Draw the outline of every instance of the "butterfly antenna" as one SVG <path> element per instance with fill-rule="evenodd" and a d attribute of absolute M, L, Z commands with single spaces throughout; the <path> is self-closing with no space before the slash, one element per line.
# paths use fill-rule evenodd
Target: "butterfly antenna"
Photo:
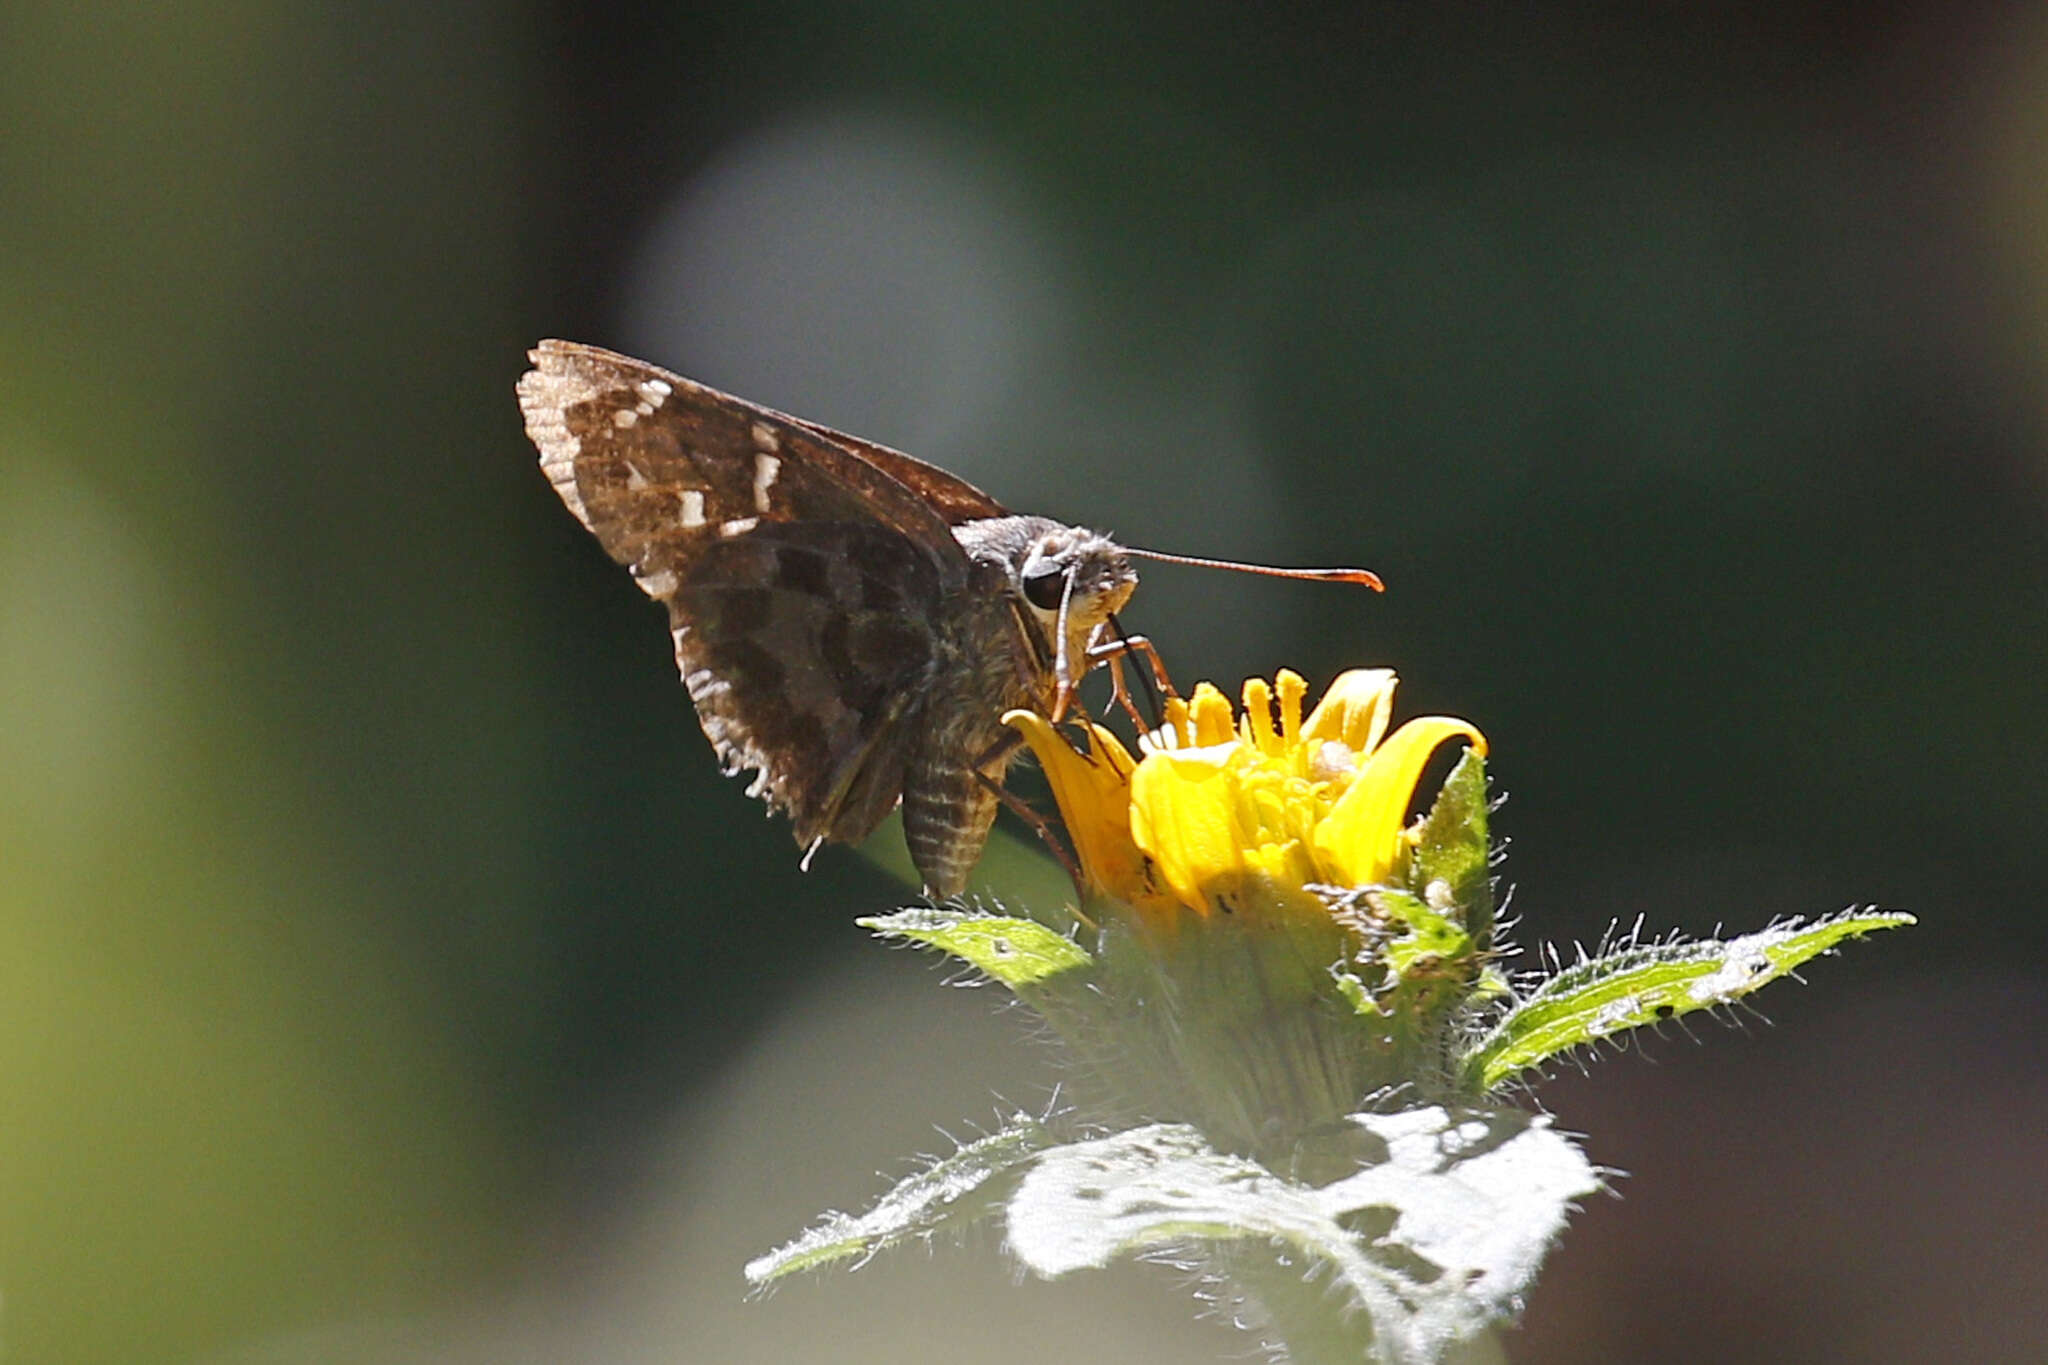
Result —
<path fill-rule="evenodd" d="M 1145 667 L 1140 666 L 1134 670 L 1142 691 L 1148 700 L 1145 709 L 1151 720 L 1150 729 L 1156 730 L 1165 724 L 1162 700 Z M 1106 618 L 1111 630 L 1128 651 L 1130 638 L 1124 630 L 1115 613 L 1109 613 Z"/>
<path fill-rule="evenodd" d="M 1337 582 L 1364 585 L 1376 591 L 1385 591 L 1381 579 L 1371 571 L 1357 568 L 1292 568 L 1175 554 L 1125 546 L 1124 551 L 1128 556 L 1198 567 L 1223 569 L 1260 575 L 1300 580 Z"/>

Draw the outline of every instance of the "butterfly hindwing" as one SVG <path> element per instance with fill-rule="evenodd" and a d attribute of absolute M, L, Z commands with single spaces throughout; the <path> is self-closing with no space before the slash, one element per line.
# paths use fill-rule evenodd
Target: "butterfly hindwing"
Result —
<path fill-rule="evenodd" d="M 708 736 L 728 770 L 758 769 L 753 791 L 791 815 L 799 843 L 862 838 L 889 811 L 902 790 L 909 735 L 901 721 L 912 700 L 925 694 L 934 657 L 932 630 L 939 581 L 906 540 L 868 522 L 765 524 L 749 534 L 710 545 L 668 602 L 678 662 Z"/>

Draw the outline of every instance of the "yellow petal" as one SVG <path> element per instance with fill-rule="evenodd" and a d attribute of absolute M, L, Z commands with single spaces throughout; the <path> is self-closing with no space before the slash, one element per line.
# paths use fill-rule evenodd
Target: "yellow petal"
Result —
<path fill-rule="evenodd" d="M 1437 747 L 1453 738 L 1464 737 L 1485 753 L 1484 737 L 1468 722 L 1448 717 L 1422 717 L 1404 724 L 1365 760 L 1348 788 L 1315 831 L 1315 859 L 1325 880 L 1348 888 L 1384 883 L 1395 869 L 1407 808 L 1423 770 Z"/>
<path fill-rule="evenodd" d="M 1012 710 L 1002 720 L 1024 736 L 1046 774 L 1084 874 L 1094 889 L 1129 900 L 1144 887 L 1143 860 L 1131 836 L 1130 779 L 1134 761 L 1112 733 L 1090 724 L 1091 756 L 1080 755 L 1050 723 L 1033 711 Z"/>
<path fill-rule="evenodd" d="M 1235 735 L 1235 718 L 1227 698 L 1212 684 L 1205 681 L 1198 683 L 1189 705 L 1191 730 L 1194 746 L 1212 746 L 1229 743 Z"/>
<path fill-rule="evenodd" d="M 1296 672 L 1283 668 L 1277 672 L 1275 681 L 1279 702 L 1279 718 L 1280 740 L 1286 746 L 1298 746 L 1302 736 L 1302 715 L 1301 704 L 1307 692 L 1307 682 Z"/>
<path fill-rule="evenodd" d="M 1130 790 L 1131 833 L 1138 848 L 1152 857 L 1160 875 L 1180 903 L 1199 913 L 1207 913 L 1206 888 L 1242 873 L 1247 832 L 1240 821 L 1237 784 L 1230 759 L 1237 753 L 1234 745 L 1219 745 L 1202 749 L 1150 754 L 1134 776 Z"/>
<path fill-rule="evenodd" d="M 1243 742 L 1264 754 L 1276 753 L 1280 741 L 1273 725 L 1271 688 L 1263 678 L 1253 677 L 1245 681 L 1241 690 L 1241 721 L 1239 731 Z"/>
<path fill-rule="evenodd" d="M 1246 853 L 1245 864 L 1256 880 L 1258 898 L 1269 906 L 1299 908 L 1305 904 L 1311 911 L 1321 903 L 1313 897 L 1303 897 L 1301 889 L 1305 884 L 1317 881 L 1317 871 L 1309 850 L 1296 838 L 1261 844 Z"/>
<path fill-rule="evenodd" d="M 1341 674 L 1329 687 L 1302 727 L 1301 736 L 1307 742 L 1337 740 L 1356 753 L 1367 753 L 1378 746 L 1388 727 L 1397 677 L 1391 669 L 1353 669 Z"/>

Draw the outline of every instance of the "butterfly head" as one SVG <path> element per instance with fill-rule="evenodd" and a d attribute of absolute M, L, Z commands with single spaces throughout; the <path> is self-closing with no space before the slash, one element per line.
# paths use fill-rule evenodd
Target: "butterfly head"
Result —
<path fill-rule="evenodd" d="M 1138 578 L 1122 548 L 1105 536 L 1084 529 L 1049 522 L 1027 543 L 1023 555 L 1014 562 L 1014 587 L 1043 632 L 1043 637 L 1056 646 L 1064 623 L 1070 671 L 1078 668 L 1097 629 L 1129 600 Z"/>

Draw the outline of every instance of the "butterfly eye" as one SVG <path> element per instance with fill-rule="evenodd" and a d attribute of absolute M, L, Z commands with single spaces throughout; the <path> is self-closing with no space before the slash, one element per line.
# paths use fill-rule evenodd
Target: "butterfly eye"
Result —
<path fill-rule="evenodd" d="M 1066 575 L 1061 566 L 1053 562 L 1041 561 L 1024 575 L 1022 584 L 1024 595 L 1031 604 L 1043 610 L 1055 610 L 1059 605 L 1064 592 Z"/>

